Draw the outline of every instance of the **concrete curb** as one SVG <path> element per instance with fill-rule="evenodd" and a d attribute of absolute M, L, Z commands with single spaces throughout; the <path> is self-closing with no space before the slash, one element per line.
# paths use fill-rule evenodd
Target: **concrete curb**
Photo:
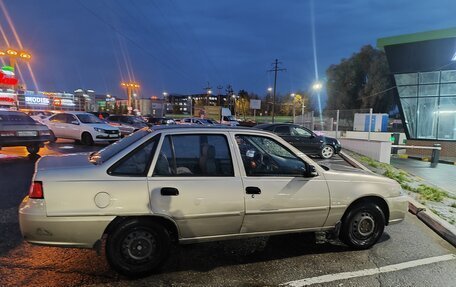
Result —
<path fill-rule="evenodd" d="M 423 205 L 417 202 L 413 199 L 409 197 L 409 212 L 415 215 L 423 222 L 435 232 L 455 247 L 456 247 L 456 227 L 447 222 L 439 217 L 431 211 L 426 209 Z"/>
<path fill-rule="evenodd" d="M 455 247 L 456 247 L 456 227 L 445 221 L 429 210 L 425 206 L 409 196 L 408 197 L 409 204 L 408 208 L 409 212 L 414 215 L 445 240 Z M 347 154 L 342 155 L 341 151 L 341 157 L 355 167 L 362 168 L 360 169 L 366 170 L 367 168 Z"/>
<path fill-rule="evenodd" d="M 339 154 L 340 158 L 341 157 L 351 165 L 354 167 L 359 168 L 365 171 L 367 171 L 371 173 L 373 173 L 372 171 L 363 165 L 352 157 L 345 153 L 346 152 L 340 151 Z"/>

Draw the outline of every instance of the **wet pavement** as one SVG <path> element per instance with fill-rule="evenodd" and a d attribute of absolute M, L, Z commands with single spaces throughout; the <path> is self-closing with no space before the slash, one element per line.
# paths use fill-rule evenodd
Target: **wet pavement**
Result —
<path fill-rule="evenodd" d="M 277 286 L 284 283 L 309 278 L 328 275 L 331 281 L 324 283 L 317 283 L 311 286 L 453 286 L 456 279 L 456 260 L 452 259 L 421 265 L 414 264 L 416 260 L 427 259 L 450 254 L 456 254 L 456 249 L 443 240 L 412 215 L 408 215 L 403 223 L 387 227 L 381 241 L 370 250 L 353 251 L 338 243 L 315 244 L 312 234 L 299 234 L 264 237 L 188 245 L 175 246 L 162 270 L 158 273 L 141 279 L 131 280 L 119 275 L 110 269 L 103 255 L 97 255 L 95 251 L 81 249 L 34 246 L 24 242 L 20 234 L 17 215 L 17 208 L 23 197 L 27 194 L 36 159 L 28 156 L 24 148 L 6 148 L 0 152 L 0 246 L 0 286 Z M 41 154 L 64 154 L 76 152 L 88 152 L 102 148 L 103 146 L 87 147 L 75 145 L 70 141 L 60 141 L 41 150 Z M 336 274 L 343 272 L 353 272 L 367 269 L 384 270 L 381 267 L 408 262 L 409 267 L 400 270 L 357 277 L 338 281 Z M 324 165 L 341 164 L 337 157 L 330 161 L 325 161 Z"/>

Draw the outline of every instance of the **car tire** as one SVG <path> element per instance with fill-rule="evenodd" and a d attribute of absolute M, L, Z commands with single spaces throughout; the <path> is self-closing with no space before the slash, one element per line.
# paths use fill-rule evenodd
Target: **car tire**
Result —
<path fill-rule="evenodd" d="M 385 217 L 381 208 L 375 203 L 363 202 L 352 207 L 344 217 L 341 230 L 339 236 L 342 242 L 355 249 L 367 249 L 374 245 L 380 238 L 383 233 L 385 225 Z"/>
<path fill-rule="evenodd" d="M 152 222 L 142 219 L 131 219 L 120 224 L 112 233 L 108 235 L 106 243 L 106 254 L 108 262 L 112 268 L 121 274 L 130 277 L 141 277 L 152 273 L 158 269 L 168 256 L 171 244 L 170 236 L 168 230 L 158 223 Z"/>
<path fill-rule="evenodd" d="M 39 150 L 40 150 L 40 146 L 37 144 L 33 144 L 35 145 L 30 145 L 26 147 L 27 151 L 32 155 L 34 155 L 38 154 Z"/>
<path fill-rule="evenodd" d="M 81 141 L 83 145 L 92 146 L 94 143 L 93 139 L 90 133 L 86 132 L 84 132 L 81 137 Z"/>
<path fill-rule="evenodd" d="M 332 157 L 335 153 L 335 149 L 330 145 L 324 145 L 321 150 L 320 153 L 320 157 L 323 159 L 328 159 Z"/>

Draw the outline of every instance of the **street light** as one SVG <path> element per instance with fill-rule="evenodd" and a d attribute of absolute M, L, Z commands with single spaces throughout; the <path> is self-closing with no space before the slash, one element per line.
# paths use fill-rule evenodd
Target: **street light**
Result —
<path fill-rule="evenodd" d="M 272 87 L 268 87 L 267 91 L 270 92 L 272 92 L 273 88 Z"/>
<path fill-rule="evenodd" d="M 236 119 L 236 100 L 237 98 L 236 94 L 233 94 L 231 97 L 233 98 L 234 102 L 233 112 Z"/>
<path fill-rule="evenodd" d="M 121 82 L 121 86 L 125 88 L 126 88 L 127 94 L 127 98 L 128 98 L 127 102 L 127 106 L 130 107 L 131 107 L 132 103 L 132 97 L 136 101 L 136 98 L 137 95 L 135 91 L 140 88 L 140 85 L 138 83 L 134 82 Z M 135 101 L 135 105 L 136 103 Z"/>
<path fill-rule="evenodd" d="M 322 89 L 322 83 L 320 82 L 316 82 L 312 85 L 312 89 L 316 91 L 318 91 Z"/>

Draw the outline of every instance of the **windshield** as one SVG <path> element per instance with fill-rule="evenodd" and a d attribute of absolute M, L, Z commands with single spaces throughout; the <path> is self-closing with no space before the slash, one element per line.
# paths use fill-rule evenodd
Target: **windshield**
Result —
<path fill-rule="evenodd" d="M 153 131 L 146 129 L 142 129 L 108 146 L 104 148 L 97 152 L 91 153 L 89 158 L 90 162 L 97 165 L 102 164 L 121 151 L 137 141 L 151 133 Z"/>
<path fill-rule="evenodd" d="M 100 123 L 105 123 L 97 117 L 92 114 L 76 114 L 77 118 L 83 123 L 91 124 Z"/>

